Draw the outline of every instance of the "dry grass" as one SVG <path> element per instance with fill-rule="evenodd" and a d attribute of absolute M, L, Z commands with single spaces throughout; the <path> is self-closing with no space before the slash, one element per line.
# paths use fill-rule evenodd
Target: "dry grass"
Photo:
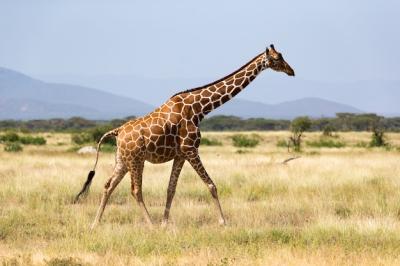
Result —
<path fill-rule="evenodd" d="M 79 155 L 67 151 L 71 146 L 69 134 L 44 134 L 49 144 L 42 147 L 27 146 L 22 153 L 5 153 L 0 146 L 0 260 L 5 265 L 118 265 L 137 264 L 166 265 L 170 264 L 195 265 L 400 265 L 400 154 L 398 150 L 355 148 L 356 143 L 369 141 L 369 133 L 340 133 L 340 139 L 348 145 L 344 148 L 305 148 L 300 158 L 283 165 L 282 161 L 291 156 L 285 149 L 276 147 L 277 141 L 288 136 L 288 132 L 257 133 L 262 139 L 258 146 L 240 153 L 232 146 L 231 137 L 234 133 L 209 133 L 202 135 L 221 141 L 223 146 L 201 146 L 202 160 L 218 187 L 221 202 L 229 224 L 224 228 L 217 226 L 217 215 L 207 189 L 187 164 L 181 175 L 171 212 L 171 223 L 166 230 L 157 227 L 150 231 L 130 193 L 129 175 L 124 179 L 114 193 L 106 210 L 102 223 L 92 233 L 87 229 L 96 212 L 104 183 L 112 170 L 114 158 L 113 154 L 102 153 L 89 197 L 81 204 L 71 205 L 72 198 L 80 188 L 93 163 L 94 155 Z M 146 164 L 144 176 L 144 199 L 155 222 L 160 224 L 166 197 L 166 191 L 171 163 L 159 165 Z M 388 134 L 392 146 L 400 146 L 400 134 Z M 305 139 L 314 141 L 321 133 L 308 133 Z"/>

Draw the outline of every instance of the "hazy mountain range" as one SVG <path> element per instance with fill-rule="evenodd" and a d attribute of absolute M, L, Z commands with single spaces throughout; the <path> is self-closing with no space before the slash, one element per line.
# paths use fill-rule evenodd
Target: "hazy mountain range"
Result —
<path fill-rule="evenodd" d="M 298 100 L 304 98 L 320 98 L 348 105 L 367 112 L 372 112 L 388 116 L 400 115 L 400 81 L 377 80 L 365 81 L 354 81 L 350 82 L 340 81 L 331 82 L 323 81 L 311 81 L 302 79 L 298 76 L 294 77 L 288 77 L 284 74 L 271 71 L 265 71 L 258 76 L 248 87 L 235 98 L 272 104 L 278 104 L 284 102 Z M 179 91 L 204 85 L 218 79 L 224 75 L 229 73 L 229 70 L 221 70 L 215 77 L 201 78 L 190 78 L 186 77 L 176 78 L 148 78 L 131 75 L 95 75 L 91 76 L 77 75 L 59 75 L 55 76 L 47 75 L 41 75 L 41 79 L 82 85 L 99 89 L 117 94 L 142 100 L 153 105 L 159 105 L 171 95 Z M 336 79 L 341 77 L 333 76 L 332 78 Z"/>
<path fill-rule="evenodd" d="M 3 68 L 0 68 L 0 119 L 28 119 L 67 118 L 73 116 L 79 116 L 92 119 L 105 119 L 125 117 L 129 115 L 144 115 L 153 109 L 153 106 L 143 102 L 125 97 L 119 96 L 106 92 L 90 88 L 67 84 L 47 83 L 27 76 L 18 72 Z"/>
<path fill-rule="evenodd" d="M 0 68 L 0 119 L 33 119 L 64 118 L 79 116 L 91 119 L 103 119 L 120 118 L 132 115 L 140 116 L 152 111 L 156 106 L 124 96 L 119 96 L 106 91 L 76 85 L 45 82 L 6 68 Z M 210 114 L 215 115 L 234 115 L 242 117 L 291 118 L 302 115 L 307 115 L 313 117 L 332 117 L 338 112 L 353 112 L 357 113 L 371 110 L 361 110 L 350 105 L 314 97 L 299 98 L 299 99 L 272 104 L 235 98 Z M 142 84 L 139 91 L 144 94 L 157 94 L 157 91 L 152 92 L 152 88 L 146 88 L 146 84 Z M 164 102 L 174 92 L 185 89 L 184 88 L 171 91 L 170 95 L 164 95 Z M 141 94 L 137 94 L 137 98 L 142 98 Z"/>

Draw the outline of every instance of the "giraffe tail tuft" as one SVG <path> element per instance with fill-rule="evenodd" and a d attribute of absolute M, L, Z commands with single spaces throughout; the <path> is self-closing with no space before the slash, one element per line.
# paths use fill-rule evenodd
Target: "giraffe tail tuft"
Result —
<path fill-rule="evenodd" d="M 95 171 L 93 170 L 91 170 L 88 175 L 87 179 L 83 186 L 83 187 L 79 193 L 78 193 L 73 202 L 75 204 L 77 203 L 79 199 L 82 195 L 85 196 L 87 195 L 91 184 L 94 176 L 95 175 Z"/>
<path fill-rule="evenodd" d="M 119 128 L 117 128 L 110 131 L 109 131 L 102 136 L 97 145 L 96 158 L 96 160 L 93 169 L 88 174 L 87 180 L 85 182 L 81 190 L 76 196 L 73 202 L 74 204 L 78 202 L 81 196 L 85 196 L 84 197 L 88 194 L 90 186 L 94 177 L 95 173 L 95 169 L 97 165 L 99 154 L 101 144 L 105 138 L 109 137 L 110 136 L 117 136 L 119 131 Z"/>

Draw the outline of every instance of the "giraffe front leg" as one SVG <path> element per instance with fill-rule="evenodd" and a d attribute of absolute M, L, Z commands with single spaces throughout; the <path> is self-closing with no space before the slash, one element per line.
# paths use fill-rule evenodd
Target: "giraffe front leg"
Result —
<path fill-rule="evenodd" d="M 188 161 L 192 166 L 203 181 L 207 186 L 213 198 L 216 207 L 219 212 L 219 223 L 220 225 L 224 225 L 226 224 L 225 220 L 219 200 L 216 186 L 212 180 L 209 176 L 202 163 L 198 154 L 196 153 L 189 153 L 186 158 Z"/>
<path fill-rule="evenodd" d="M 164 213 L 164 215 L 162 223 L 162 227 L 166 227 L 168 223 L 169 215 L 170 210 L 173 198 L 175 194 L 178 179 L 182 168 L 185 161 L 185 159 L 181 157 L 179 157 L 174 159 L 173 165 L 170 177 L 167 193 L 167 198 L 166 205 Z"/>

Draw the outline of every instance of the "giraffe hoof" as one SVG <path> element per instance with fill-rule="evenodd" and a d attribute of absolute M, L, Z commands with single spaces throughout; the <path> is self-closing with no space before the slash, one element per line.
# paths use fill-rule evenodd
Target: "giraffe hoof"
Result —
<path fill-rule="evenodd" d="M 97 224 L 95 223 L 93 223 L 90 227 L 90 231 L 94 231 L 95 228 Z"/>
<path fill-rule="evenodd" d="M 163 220 L 161 224 L 161 228 L 164 229 L 168 226 L 168 220 Z"/>
<path fill-rule="evenodd" d="M 226 226 L 226 221 L 223 219 L 219 219 L 219 225 L 222 226 Z"/>

